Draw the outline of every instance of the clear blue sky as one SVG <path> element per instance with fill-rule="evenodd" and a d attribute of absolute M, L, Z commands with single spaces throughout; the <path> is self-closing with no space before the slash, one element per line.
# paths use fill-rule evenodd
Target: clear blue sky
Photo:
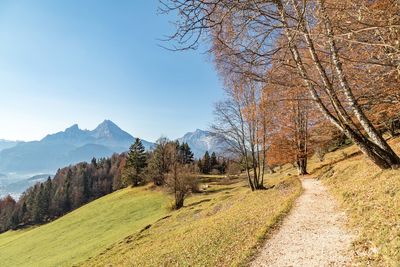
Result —
<path fill-rule="evenodd" d="M 81 128 L 91 129 L 105 119 L 110 119 L 132 135 L 153 141 L 163 134 L 173 139 L 197 128 L 206 128 L 212 121 L 213 104 L 223 96 L 222 87 L 209 56 L 204 54 L 204 50 L 187 52 L 170 52 L 158 46 L 165 43 L 157 40 L 174 31 L 169 18 L 157 14 L 158 0 L 85 0 L 11 1 L 0 1 L 0 138 L 16 140 L 38 140 L 48 133 L 58 132 L 77 122 Z"/>

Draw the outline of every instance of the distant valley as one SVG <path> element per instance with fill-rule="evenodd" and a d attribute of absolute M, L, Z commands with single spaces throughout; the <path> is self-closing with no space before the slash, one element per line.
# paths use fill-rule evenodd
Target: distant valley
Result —
<path fill-rule="evenodd" d="M 105 120 L 93 130 L 83 130 L 76 124 L 62 131 L 48 135 L 39 141 L 24 142 L 14 141 L 0 140 L 0 197 L 9 193 L 15 196 L 19 196 L 24 190 L 38 181 L 42 181 L 55 174 L 58 168 L 60 168 L 83 161 L 89 161 L 93 158 L 109 157 L 114 153 L 121 153 L 127 151 L 134 141 L 135 137 L 123 130 L 110 120 Z M 189 144 L 196 158 L 202 157 L 206 151 L 213 152 L 219 152 L 223 151 L 223 142 L 212 133 L 208 131 L 198 129 L 193 132 L 189 132 L 177 140 L 180 142 L 185 142 Z M 147 150 L 151 150 L 154 146 L 153 142 L 142 140 L 143 144 Z"/>

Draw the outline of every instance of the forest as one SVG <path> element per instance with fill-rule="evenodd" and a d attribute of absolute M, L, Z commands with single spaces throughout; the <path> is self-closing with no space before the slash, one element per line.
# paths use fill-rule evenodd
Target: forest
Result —
<path fill-rule="evenodd" d="M 224 137 L 233 152 L 245 158 L 246 168 L 253 171 L 247 174 L 250 187 L 254 190 L 262 188 L 263 178 L 269 162 L 282 161 L 296 162 L 300 174 L 307 174 L 307 157 L 314 152 L 323 153 L 329 143 L 338 139 L 346 139 L 355 144 L 366 157 L 381 169 L 394 169 L 399 167 L 400 158 L 388 144 L 382 133 L 394 136 L 399 125 L 399 74 L 400 70 L 399 29 L 399 6 L 392 0 L 380 1 L 294 1 L 190 1 L 173 0 L 164 2 L 162 9 L 165 13 L 176 12 L 180 15 L 176 22 L 176 32 L 169 37 L 174 50 L 197 49 L 203 41 L 207 43 L 220 77 L 225 81 L 226 99 L 216 104 L 214 131 Z"/>

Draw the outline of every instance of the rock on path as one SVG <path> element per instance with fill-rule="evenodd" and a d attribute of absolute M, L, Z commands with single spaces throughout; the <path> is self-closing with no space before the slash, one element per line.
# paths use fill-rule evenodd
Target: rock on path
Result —
<path fill-rule="evenodd" d="M 302 183 L 304 190 L 303 194 L 299 197 L 291 212 L 284 220 L 282 224 L 275 234 L 268 240 L 261 250 L 259 256 L 252 262 L 251 266 L 305 266 L 309 267 L 314 266 L 347 266 L 351 265 L 351 244 L 353 237 L 344 227 L 346 217 L 344 213 L 339 211 L 336 202 L 328 193 L 326 189 L 319 180 L 311 179 L 303 179 Z"/>

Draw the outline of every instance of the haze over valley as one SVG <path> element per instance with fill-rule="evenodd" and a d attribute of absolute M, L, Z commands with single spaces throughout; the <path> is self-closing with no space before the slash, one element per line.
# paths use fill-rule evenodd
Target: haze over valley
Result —
<path fill-rule="evenodd" d="M 28 142 L 0 140 L 0 197 L 10 194 L 17 198 L 24 190 L 38 182 L 45 181 L 49 176 L 53 176 L 59 168 L 84 161 L 89 162 L 93 157 L 98 159 L 108 157 L 115 153 L 119 153 L 126 152 L 135 140 L 135 137 L 123 130 L 110 120 L 105 120 L 92 130 L 81 129 L 75 124 L 62 131 L 53 134 L 49 134 L 40 140 Z M 188 143 L 192 149 L 195 157 L 198 158 L 202 157 L 206 151 L 213 152 L 222 152 L 224 148 L 224 142 L 214 134 L 208 131 L 197 129 L 193 132 L 189 132 L 177 139 L 180 142 Z M 153 142 L 142 140 L 144 146 L 147 151 L 152 150 L 155 145 L 155 141 Z"/>

